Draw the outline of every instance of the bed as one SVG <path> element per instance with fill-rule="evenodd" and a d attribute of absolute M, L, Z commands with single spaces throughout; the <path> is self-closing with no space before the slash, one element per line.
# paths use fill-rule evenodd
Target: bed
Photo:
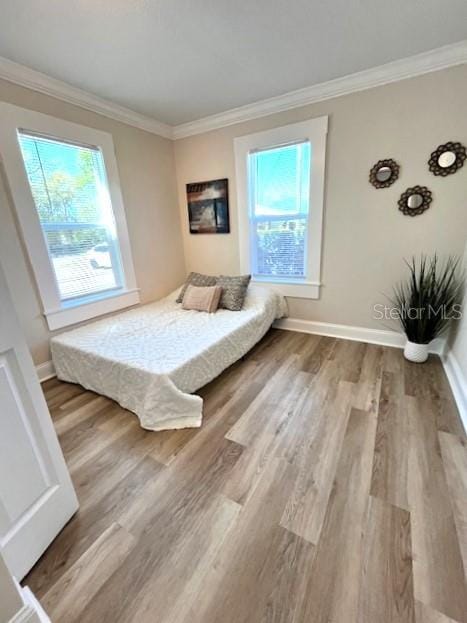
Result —
<path fill-rule="evenodd" d="M 193 393 L 243 356 L 262 338 L 276 319 L 286 315 L 285 298 L 271 290 L 250 284 L 242 311 L 229 311 L 221 308 L 214 314 L 184 310 L 175 302 L 178 290 L 160 301 L 109 317 L 56 336 L 51 341 L 52 358 L 58 378 L 65 381 L 79 384 L 88 389 L 111 398 L 137 415 L 143 428 L 155 431 L 201 426 L 203 399 Z"/>

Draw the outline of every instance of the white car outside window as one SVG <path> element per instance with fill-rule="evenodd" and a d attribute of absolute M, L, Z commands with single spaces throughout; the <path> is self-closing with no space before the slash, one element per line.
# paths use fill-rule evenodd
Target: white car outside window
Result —
<path fill-rule="evenodd" d="M 112 268 L 112 264 L 111 259 L 110 252 L 109 248 L 107 244 L 100 244 L 93 247 L 88 253 L 88 257 L 91 265 L 93 269 L 102 268 Z"/>

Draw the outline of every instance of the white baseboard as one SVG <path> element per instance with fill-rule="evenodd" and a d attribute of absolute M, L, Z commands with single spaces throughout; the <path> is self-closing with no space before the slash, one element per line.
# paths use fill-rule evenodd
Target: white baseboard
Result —
<path fill-rule="evenodd" d="M 56 376 L 55 370 L 52 361 L 48 361 L 43 363 L 36 366 L 37 374 L 40 382 L 43 382 L 47 380 Z"/>
<path fill-rule="evenodd" d="M 348 325 L 344 325 L 313 321 L 290 318 L 285 318 L 275 322 L 274 327 L 281 329 L 325 336 L 350 340 L 399 348 L 404 348 L 406 340 L 404 335 L 395 331 L 373 329 Z M 433 341 L 430 347 L 430 352 L 441 355 L 444 349 L 444 340 L 438 339 Z"/>
<path fill-rule="evenodd" d="M 13 617 L 9 619 L 8 623 L 40 623 L 40 619 L 38 619 L 35 611 L 28 605 L 24 605 Z"/>
<path fill-rule="evenodd" d="M 450 350 L 442 359 L 445 372 L 447 377 L 456 402 L 465 431 L 467 432 L 467 381 L 455 356 Z"/>
<path fill-rule="evenodd" d="M 29 588 L 20 586 L 18 582 L 14 580 L 17 586 L 21 598 L 23 602 L 23 606 L 21 608 L 13 617 L 9 619 L 8 623 L 51 623 L 50 619 L 43 609 L 41 605 Z"/>
<path fill-rule="evenodd" d="M 22 587 L 23 597 L 25 601 L 33 611 L 35 614 L 35 618 L 31 618 L 31 623 L 36 620 L 40 623 L 51 623 L 51 621 L 39 602 L 28 586 Z"/>

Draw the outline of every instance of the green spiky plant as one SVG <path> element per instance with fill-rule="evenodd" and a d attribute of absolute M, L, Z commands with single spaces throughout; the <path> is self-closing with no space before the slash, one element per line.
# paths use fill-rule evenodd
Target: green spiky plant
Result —
<path fill-rule="evenodd" d="M 460 259 L 455 256 L 450 256 L 442 263 L 436 254 L 431 257 L 422 255 L 418 262 L 414 256 L 410 262 L 405 260 L 410 272 L 409 278 L 395 286 L 392 301 L 399 313 L 399 321 L 409 341 L 420 344 L 428 344 L 435 338 L 446 332 L 452 318 L 459 313 L 462 296 L 463 276 L 460 269 Z"/>

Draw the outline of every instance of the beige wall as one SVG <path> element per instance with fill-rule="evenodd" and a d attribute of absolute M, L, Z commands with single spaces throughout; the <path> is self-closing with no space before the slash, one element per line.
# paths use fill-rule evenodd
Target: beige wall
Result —
<path fill-rule="evenodd" d="M 142 303 L 159 298 L 175 288 L 183 279 L 185 270 L 176 195 L 175 173 L 172 142 L 168 140 L 15 85 L 0 80 L 0 100 L 41 112 L 111 133 L 114 141 L 138 287 L 141 291 Z M 18 234 L 14 210 L 3 172 L 0 178 L 0 259 L 4 266 L 12 296 L 36 364 L 47 361 L 49 357 L 48 339 L 50 335 L 43 318 L 34 280 Z"/>
<path fill-rule="evenodd" d="M 289 299 L 291 317 L 383 329 L 381 322 L 373 319 L 373 304 L 385 301 L 383 293 L 390 293 L 392 285 L 403 273 L 402 258 L 418 252 L 462 253 L 465 242 L 467 227 L 467 165 L 454 176 L 439 179 L 428 172 L 426 162 L 432 149 L 446 140 L 459 140 L 467 145 L 467 117 L 464 112 L 467 95 L 467 67 L 463 66 L 328 101 L 173 142 L 9 83 L 0 80 L 0 101 L 4 101 L 110 132 L 114 139 L 137 279 L 143 302 L 159 298 L 177 286 L 185 274 L 184 253 L 187 270 L 234 273 L 239 271 L 237 216 L 233 137 L 325 114 L 329 117 L 322 275 L 323 286 L 320 300 Z M 31 271 L 18 234 L 12 203 L 2 174 L 0 181 L 0 256 L 36 364 L 49 360 L 48 331 L 45 324 Z M 185 183 L 227 176 L 230 182 L 231 235 L 190 235 L 188 231 Z M 397 209 L 397 199 L 404 188 L 417 183 L 427 185 L 434 192 L 434 201 L 430 210 L 420 217 L 404 217 Z M 390 189 L 376 190 L 368 182 L 368 172 L 374 161 L 386 157 L 394 157 L 401 164 L 401 177 Z M 174 150 L 181 224 L 177 209 Z"/>
<path fill-rule="evenodd" d="M 237 214 L 233 141 L 234 137 L 322 115 L 329 115 L 322 274 L 323 289 L 320 300 L 289 299 L 290 317 L 373 328 L 386 328 L 373 318 L 373 304 L 386 301 L 382 293 L 390 293 L 392 285 L 404 274 L 403 258 L 421 252 L 462 253 L 467 233 L 467 165 L 456 174 L 445 178 L 432 176 L 426 164 L 432 150 L 447 140 L 458 140 L 467 145 L 467 66 L 462 66 L 239 124 L 174 142 L 180 209 L 187 269 L 210 273 L 236 273 L 239 268 Z M 230 184 L 231 235 L 190 235 L 188 231 L 185 183 L 228 176 Z M 412 219 L 397 210 L 397 199 L 406 188 L 415 184 L 426 185 L 433 191 L 434 200 L 428 212 Z M 395 158 L 401 166 L 400 179 L 388 189 L 374 189 L 368 182 L 369 169 L 379 158 Z"/>

